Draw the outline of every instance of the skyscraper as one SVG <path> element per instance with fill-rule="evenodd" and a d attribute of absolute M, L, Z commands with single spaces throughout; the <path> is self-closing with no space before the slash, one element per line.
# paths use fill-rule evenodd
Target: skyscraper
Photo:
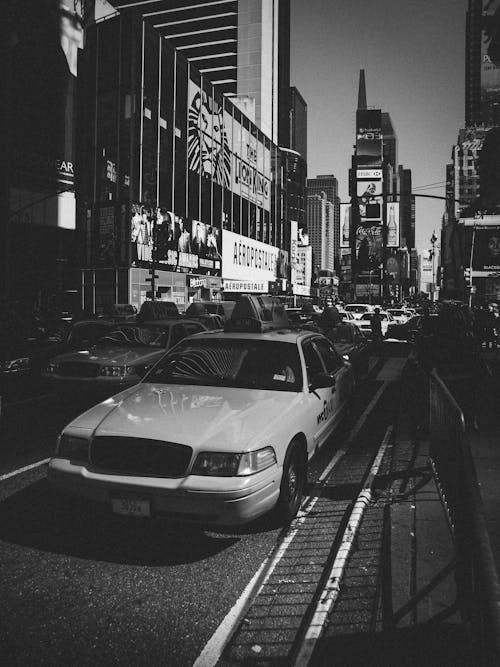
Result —
<path fill-rule="evenodd" d="M 310 246 L 312 246 L 315 266 L 319 266 L 320 270 L 328 270 L 333 272 L 335 268 L 335 260 L 338 256 L 340 243 L 338 182 L 334 175 L 320 175 L 307 181 L 307 220 Z"/>
<path fill-rule="evenodd" d="M 469 6 L 466 18 L 466 70 L 465 93 L 465 120 L 466 126 L 478 125 L 493 126 L 500 126 L 500 0 L 469 0 Z"/>

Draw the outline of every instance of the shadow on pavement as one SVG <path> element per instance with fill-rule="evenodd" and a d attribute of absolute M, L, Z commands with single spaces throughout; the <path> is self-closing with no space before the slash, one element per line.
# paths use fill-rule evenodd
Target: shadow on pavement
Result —
<path fill-rule="evenodd" d="M 459 625 L 442 623 L 438 625 L 423 625 L 391 632 L 383 632 L 375 634 L 351 634 L 321 639 L 311 662 L 311 667 L 330 667 L 335 664 L 344 667 L 473 667 L 469 656 L 463 627 Z"/>
<path fill-rule="evenodd" d="M 0 541 L 11 543 L 26 547 L 85 559 L 132 565 L 161 566 L 194 562 L 208 558 L 232 546 L 240 538 L 236 536 L 207 534 L 202 528 L 159 520 L 128 519 L 102 511 L 98 507 L 72 502 L 64 496 L 56 494 L 49 486 L 47 480 L 43 479 L 10 496 L 0 504 Z"/>

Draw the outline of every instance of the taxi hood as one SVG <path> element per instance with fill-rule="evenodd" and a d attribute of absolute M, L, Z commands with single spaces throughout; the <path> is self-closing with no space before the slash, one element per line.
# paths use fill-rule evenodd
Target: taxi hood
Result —
<path fill-rule="evenodd" d="M 140 383 L 91 409 L 73 421 L 69 426 L 74 431 L 85 431 L 101 436 L 122 436 L 163 440 L 191 446 L 196 449 L 233 451 L 273 443 L 265 438 L 273 432 L 275 423 L 287 424 L 287 414 L 293 414 L 301 400 L 301 393 L 284 392 L 234 388 Z"/>

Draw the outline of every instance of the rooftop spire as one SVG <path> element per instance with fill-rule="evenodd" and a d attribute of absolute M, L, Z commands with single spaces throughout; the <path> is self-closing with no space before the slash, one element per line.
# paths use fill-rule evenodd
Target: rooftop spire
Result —
<path fill-rule="evenodd" d="M 359 110 L 368 108 L 367 107 L 366 92 L 365 73 L 364 69 L 361 69 L 360 72 L 358 94 L 358 102 L 357 109 Z"/>

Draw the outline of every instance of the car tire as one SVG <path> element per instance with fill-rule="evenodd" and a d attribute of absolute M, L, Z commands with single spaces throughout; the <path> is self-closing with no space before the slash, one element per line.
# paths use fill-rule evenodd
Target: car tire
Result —
<path fill-rule="evenodd" d="M 304 490 L 307 482 L 307 466 L 306 457 L 303 449 L 297 441 L 291 443 L 287 451 L 283 465 L 283 469 L 279 497 L 277 504 L 277 510 L 280 523 L 285 524 L 290 523 L 296 515 L 300 507 Z"/>

